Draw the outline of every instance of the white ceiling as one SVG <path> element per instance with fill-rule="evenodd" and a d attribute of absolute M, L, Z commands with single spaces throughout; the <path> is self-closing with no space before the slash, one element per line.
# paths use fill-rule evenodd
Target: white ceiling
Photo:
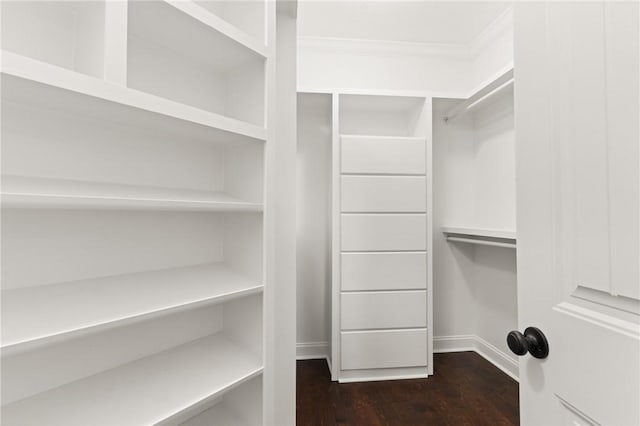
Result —
<path fill-rule="evenodd" d="M 300 0 L 298 14 L 298 34 L 304 36 L 395 41 L 431 43 L 466 44 L 470 42 L 484 29 L 497 18 L 510 6 L 511 2 L 485 1 L 466 2 L 446 1 L 401 1 L 391 0 L 383 1 L 361 0 L 327 1 L 323 0 Z"/>

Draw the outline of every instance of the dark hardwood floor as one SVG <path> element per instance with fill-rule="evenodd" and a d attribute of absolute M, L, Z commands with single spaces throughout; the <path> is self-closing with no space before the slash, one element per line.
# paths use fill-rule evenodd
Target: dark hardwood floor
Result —
<path fill-rule="evenodd" d="M 434 354 L 435 374 L 427 379 L 340 384 L 331 381 L 329 371 L 325 360 L 297 361 L 297 425 L 361 425 L 365 426 L 390 425 L 519 425 L 518 383 L 474 352 Z"/>

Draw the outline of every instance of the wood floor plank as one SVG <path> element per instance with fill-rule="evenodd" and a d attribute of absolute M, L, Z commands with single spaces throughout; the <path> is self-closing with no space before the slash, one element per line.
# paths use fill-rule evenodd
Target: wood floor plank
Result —
<path fill-rule="evenodd" d="M 376 426 L 423 425 L 462 426 L 519 425 L 518 383 L 474 352 L 434 354 L 435 374 L 427 379 L 404 380 L 339 384 L 330 380 L 330 375 L 325 360 L 306 360 L 297 362 L 297 424 L 319 426 L 351 425 Z"/>

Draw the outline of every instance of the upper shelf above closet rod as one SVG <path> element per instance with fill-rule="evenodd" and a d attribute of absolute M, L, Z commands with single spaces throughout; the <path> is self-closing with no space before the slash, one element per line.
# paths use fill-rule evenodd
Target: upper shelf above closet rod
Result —
<path fill-rule="evenodd" d="M 506 89 L 513 86 L 514 80 L 514 76 L 513 69 L 511 69 L 475 93 L 466 100 L 457 105 L 446 113 L 444 117 L 445 122 L 451 122 L 462 116 L 496 95 Z"/>

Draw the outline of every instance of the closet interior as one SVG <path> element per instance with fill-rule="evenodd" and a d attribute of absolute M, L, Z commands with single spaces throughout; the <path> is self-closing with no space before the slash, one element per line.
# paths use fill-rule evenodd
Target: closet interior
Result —
<path fill-rule="evenodd" d="M 506 346 L 505 335 L 517 326 L 515 188 L 515 148 L 513 110 L 513 69 L 503 73 L 465 99 L 434 97 L 431 93 L 303 92 L 298 93 L 298 307 L 298 340 L 317 342 L 328 341 L 326 354 L 334 379 L 342 382 L 428 376 L 433 373 L 432 352 L 475 350 L 517 379 L 517 362 Z M 323 351 L 319 343 L 299 344 L 299 358 Z"/>
<path fill-rule="evenodd" d="M 495 79 L 465 100 L 437 98 L 433 99 L 434 183 L 434 277 L 437 302 L 434 307 L 440 338 L 437 344 L 442 351 L 466 346 L 483 354 L 514 378 L 518 375 L 517 359 L 506 346 L 505 337 L 509 330 L 517 328 L 516 225 L 516 196 L 513 69 Z M 447 336 L 458 336 L 461 329 L 469 330 L 467 338 L 457 342 Z"/>
<path fill-rule="evenodd" d="M 431 318 L 431 278 L 430 170 L 430 146 L 428 142 L 430 106 L 425 97 L 346 93 L 299 93 L 299 140 L 298 144 L 299 194 L 305 198 L 315 198 L 313 208 L 299 201 L 298 277 L 301 306 L 324 306 L 319 310 L 309 312 L 303 308 L 298 317 L 322 318 L 321 325 L 330 317 L 331 325 L 325 325 L 324 330 L 313 330 L 307 324 L 318 323 L 301 321 L 306 328 L 299 332 L 330 337 L 330 360 L 333 379 L 341 382 L 398 378 L 425 377 L 432 373 Z M 317 213 L 330 212 L 329 218 Z M 324 256 L 314 262 L 313 255 Z"/>
<path fill-rule="evenodd" d="M 233 1 L 218 9 L 209 2 L 2 1 L 2 232 L 2 422 L 8 424 L 106 424 L 261 424 L 263 420 L 264 323 L 266 238 L 264 215 L 268 130 L 265 118 L 269 109 L 267 64 L 271 57 L 275 7 L 268 2 L 251 2 L 237 11 Z"/>

